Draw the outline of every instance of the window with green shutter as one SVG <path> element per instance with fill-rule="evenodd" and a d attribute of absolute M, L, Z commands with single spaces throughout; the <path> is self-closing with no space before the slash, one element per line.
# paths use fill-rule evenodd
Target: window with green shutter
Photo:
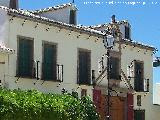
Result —
<path fill-rule="evenodd" d="M 135 67 L 134 65 L 135 73 L 134 84 L 134 88 L 137 92 L 140 91 L 138 92 L 143 91 L 144 91 L 144 67 L 143 62 L 139 61 L 135 61 Z"/>
<path fill-rule="evenodd" d="M 18 41 L 18 52 L 17 59 L 18 57 L 17 62 L 18 62 L 17 67 L 17 76 L 22 77 L 33 77 L 33 40 L 32 40 L 25 38 L 21 37 L 23 38 L 20 37 Z"/>
<path fill-rule="evenodd" d="M 125 37 L 126 39 L 130 39 L 130 28 L 127 26 L 125 26 Z"/>
<path fill-rule="evenodd" d="M 57 80 L 56 69 L 57 52 L 57 48 L 55 44 L 52 44 L 45 42 L 43 44 L 43 61 L 42 65 L 43 63 L 42 68 L 42 78 L 45 80 Z"/>
<path fill-rule="evenodd" d="M 134 113 L 134 120 L 145 120 L 145 110 L 135 110 Z"/>
<path fill-rule="evenodd" d="M 72 24 L 74 24 L 75 26 L 76 22 L 76 10 L 70 10 L 70 19 L 69 23 Z"/>
<path fill-rule="evenodd" d="M 90 84 L 91 82 L 91 56 L 90 53 L 91 55 L 90 51 L 85 50 L 81 49 L 79 49 L 78 54 L 78 83 L 81 84 Z"/>
<path fill-rule="evenodd" d="M 119 63 L 119 58 L 115 57 L 110 57 L 110 79 L 112 79 L 119 80 L 120 78 L 120 74 L 119 73 L 120 69 L 119 66 L 120 68 Z"/>

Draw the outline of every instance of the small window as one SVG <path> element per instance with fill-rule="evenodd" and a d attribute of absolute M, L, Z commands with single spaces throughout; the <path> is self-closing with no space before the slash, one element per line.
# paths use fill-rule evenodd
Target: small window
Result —
<path fill-rule="evenodd" d="M 90 51 L 82 49 L 79 49 L 78 54 L 78 83 L 81 84 L 91 84 L 91 57 L 90 53 L 91 55 Z"/>
<path fill-rule="evenodd" d="M 110 60 L 110 78 L 112 79 L 119 80 L 120 78 L 119 69 L 120 71 L 119 66 L 119 58 L 115 57 L 111 57 Z"/>
<path fill-rule="evenodd" d="M 125 37 L 126 39 L 130 39 L 130 28 L 127 26 L 125 26 Z"/>
<path fill-rule="evenodd" d="M 17 63 L 17 76 L 20 77 L 28 77 L 32 78 L 34 76 L 33 63 L 33 40 L 23 37 L 19 37 L 18 41 L 18 45 L 16 46 L 18 46 Z"/>
<path fill-rule="evenodd" d="M 75 26 L 76 22 L 76 11 L 74 10 L 70 10 L 70 19 L 69 23 L 72 24 L 74 24 Z"/>
<path fill-rule="evenodd" d="M 87 89 L 82 89 L 81 92 L 81 98 L 87 96 Z"/>
<path fill-rule="evenodd" d="M 137 106 L 141 106 L 141 95 L 137 95 Z"/>

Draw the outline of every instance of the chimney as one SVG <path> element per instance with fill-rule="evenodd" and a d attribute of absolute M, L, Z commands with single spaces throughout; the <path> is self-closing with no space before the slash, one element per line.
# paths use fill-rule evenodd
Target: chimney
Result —
<path fill-rule="evenodd" d="M 18 9 L 18 0 L 0 0 L 0 6 L 3 6 L 14 9 Z"/>
<path fill-rule="evenodd" d="M 10 0 L 9 7 L 10 8 L 14 9 L 18 9 L 18 0 Z"/>
<path fill-rule="evenodd" d="M 115 23 L 116 22 L 115 17 L 115 15 L 112 15 L 111 20 L 112 18 L 112 23 Z"/>

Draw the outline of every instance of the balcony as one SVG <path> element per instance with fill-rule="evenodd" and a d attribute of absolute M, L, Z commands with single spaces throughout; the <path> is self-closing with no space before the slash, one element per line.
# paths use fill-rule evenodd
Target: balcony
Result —
<path fill-rule="evenodd" d="M 17 73 L 16 77 L 23 78 L 27 78 L 40 80 L 41 79 L 47 81 L 56 81 L 63 82 L 63 65 L 56 64 L 56 65 L 51 67 L 51 65 L 52 64 L 45 63 L 45 65 L 47 65 L 46 67 L 50 66 L 49 68 L 45 69 L 44 70 L 44 63 L 43 63 L 39 61 L 32 61 L 31 63 L 31 67 L 30 65 L 29 70 L 28 67 L 26 68 L 23 68 L 24 70 L 22 71 L 19 71 L 22 69 L 17 69 Z M 28 75 L 29 76 L 24 76 L 24 75 Z M 25 69 L 26 69 L 27 69 L 26 71 Z M 49 78 L 48 76 L 49 74 Z"/>
<path fill-rule="evenodd" d="M 137 83 L 139 82 L 133 84 L 136 86 L 134 86 L 134 90 L 137 92 L 149 92 L 149 79 L 145 79 L 144 78 L 143 83 Z M 137 86 L 137 84 L 138 84 L 138 85 Z"/>
<path fill-rule="evenodd" d="M 144 92 L 149 92 L 149 79 L 144 79 Z"/>
<path fill-rule="evenodd" d="M 64 82 L 63 81 L 63 65 L 56 64 L 56 65 L 48 63 L 42 63 L 42 73 L 41 74 L 42 80 L 47 81 Z M 36 73 L 38 77 L 38 73 L 36 71 Z"/>

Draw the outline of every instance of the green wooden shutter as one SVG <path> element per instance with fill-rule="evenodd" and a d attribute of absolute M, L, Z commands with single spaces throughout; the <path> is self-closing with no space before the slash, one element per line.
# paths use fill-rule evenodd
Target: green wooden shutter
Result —
<path fill-rule="evenodd" d="M 75 14 L 76 14 L 75 10 L 70 10 L 70 22 L 68 23 L 73 24 L 75 24 Z"/>
<path fill-rule="evenodd" d="M 25 77 L 32 77 L 33 65 L 33 60 L 32 62 L 33 58 L 33 41 L 25 39 L 21 39 L 20 38 L 19 43 L 18 47 L 19 45 L 18 54 L 18 76 Z"/>
<path fill-rule="evenodd" d="M 143 63 L 136 61 L 135 62 L 135 84 L 134 82 L 135 86 L 135 90 L 138 91 L 143 91 L 144 89 L 144 84 L 143 80 L 144 82 L 143 77 Z"/>
<path fill-rule="evenodd" d="M 119 59 L 115 57 L 111 57 L 110 60 L 110 66 L 111 64 L 110 73 L 110 78 L 113 79 L 119 79 Z"/>
<path fill-rule="evenodd" d="M 86 57 L 87 61 L 86 59 L 87 63 L 87 83 L 90 84 L 91 82 L 91 53 L 90 52 L 86 52 Z"/>
<path fill-rule="evenodd" d="M 145 120 L 145 111 L 143 110 L 135 110 L 135 115 L 134 113 L 135 117 L 134 120 Z"/>
<path fill-rule="evenodd" d="M 83 55 L 84 56 L 83 52 L 79 51 L 79 82 L 80 84 L 85 82 L 84 78 L 85 80 L 85 69 L 84 66 L 85 68 L 84 64 L 84 60 L 83 57 L 84 59 Z"/>
<path fill-rule="evenodd" d="M 44 53 L 43 58 L 43 79 L 46 80 L 56 80 L 56 45 L 46 44 L 48 43 L 44 44 L 44 51 L 43 55 Z"/>
<path fill-rule="evenodd" d="M 125 37 L 126 39 L 130 39 L 130 28 L 126 26 L 125 27 Z"/>
<path fill-rule="evenodd" d="M 79 75 L 79 83 L 82 84 L 90 84 L 91 78 L 91 65 L 90 56 L 90 52 L 83 51 L 79 51 L 79 71 L 78 69 Z"/>

